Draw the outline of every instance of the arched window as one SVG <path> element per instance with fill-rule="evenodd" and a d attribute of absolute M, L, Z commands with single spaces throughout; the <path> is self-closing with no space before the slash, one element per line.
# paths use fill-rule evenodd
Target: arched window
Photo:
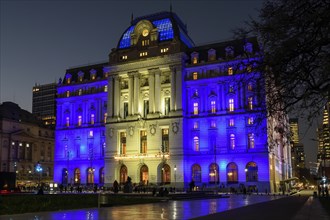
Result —
<path fill-rule="evenodd" d="M 238 169 L 236 164 L 232 162 L 227 165 L 227 183 L 237 183 L 238 181 Z"/>
<path fill-rule="evenodd" d="M 90 166 L 87 170 L 87 184 L 94 184 L 94 173 L 95 169 L 91 168 Z"/>
<path fill-rule="evenodd" d="M 120 169 L 120 184 L 124 184 L 127 180 L 127 167 L 124 165 L 122 165 Z"/>
<path fill-rule="evenodd" d="M 170 166 L 168 164 L 164 164 L 162 168 L 162 183 L 165 184 L 170 184 L 171 182 L 171 175 Z"/>
<path fill-rule="evenodd" d="M 148 167 L 145 165 L 143 165 L 140 169 L 140 182 L 141 182 L 145 185 L 149 184 L 148 183 Z"/>
<path fill-rule="evenodd" d="M 230 99 L 229 100 L 229 111 L 232 111 L 230 112 L 234 111 L 234 99 L 232 98 Z"/>
<path fill-rule="evenodd" d="M 209 183 L 212 184 L 218 184 L 219 182 L 219 168 L 217 164 L 216 163 L 212 163 L 209 167 Z"/>
<path fill-rule="evenodd" d="M 80 184 L 81 182 L 81 176 L 80 169 L 78 168 L 76 168 L 74 172 L 74 183 L 76 184 Z"/>
<path fill-rule="evenodd" d="M 192 167 L 192 180 L 196 183 L 201 182 L 201 169 L 200 165 L 196 164 L 195 163 Z"/>
<path fill-rule="evenodd" d="M 65 168 L 63 168 L 62 171 L 62 183 L 63 185 L 67 185 L 68 183 L 68 170 Z"/>
<path fill-rule="evenodd" d="M 196 135 L 193 140 L 194 150 L 195 151 L 199 151 L 199 139 Z"/>
<path fill-rule="evenodd" d="M 253 182 L 258 181 L 258 168 L 256 163 L 254 162 L 249 162 L 246 166 L 245 170 L 246 174 L 246 181 L 249 182 Z"/>
<path fill-rule="evenodd" d="M 233 150 L 235 149 L 235 135 L 234 134 L 230 134 L 230 149 Z"/>
<path fill-rule="evenodd" d="M 104 167 L 101 167 L 99 171 L 99 182 L 100 184 L 104 184 Z"/>

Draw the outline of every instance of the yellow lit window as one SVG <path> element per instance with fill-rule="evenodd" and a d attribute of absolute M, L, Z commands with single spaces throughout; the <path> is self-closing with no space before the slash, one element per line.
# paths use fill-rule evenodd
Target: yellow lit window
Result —
<path fill-rule="evenodd" d="M 107 113 L 104 113 L 104 123 L 106 123 L 107 115 Z"/>
<path fill-rule="evenodd" d="M 197 72 L 193 72 L 193 80 L 197 80 L 198 78 L 198 73 Z"/>
<path fill-rule="evenodd" d="M 79 96 L 82 95 L 82 89 L 79 89 L 78 94 Z"/>
<path fill-rule="evenodd" d="M 250 72 L 248 73 L 252 72 L 252 66 L 250 65 L 248 66 L 247 67 L 247 72 Z"/>
<path fill-rule="evenodd" d="M 212 113 L 216 113 L 216 102 L 215 101 L 211 101 L 211 111 Z"/>
<path fill-rule="evenodd" d="M 234 120 L 235 119 L 230 119 L 229 122 L 229 126 L 232 127 L 235 125 Z"/>
<path fill-rule="evenodd" d="M 91 77 L 92 80 L 95 80 L 96 79 L 96 75 L 94 73 Z"/>
<path fill-rule="evenodd" d="M 252 83 L 249 83 L 248 86 L 248 91 L 253 91 L 253 87 Z"/>
<path fill-rule="evenodd" d="M 194 142 L 194 151 L 199 151 L 199 139 L 196 135 L 193 140 Z"/>
<path fill-rule="evenodd" d="M 255 122 L 254 121 L 253 117 L 249 117 L 248 120 L 248 124 L 251 125 Z"/>
<path fill-rule="evenodd" d="M 233 75 L 233 69 L 234 68 L 230 67 L 228 69 L 228 75 Z"/>
<path fill-rule="evenodd" d="M 193 62 L 191 63 L 196 64 L 198 63 L 198 58 L 197 57 L 193 57 Z"/>
<path fill-rule="evenodd" d="M 124 55 L 122 56 L 121 57 L 122 60 L 127 60 L 128 56 L 127 58 L 127 55 Z M 107 76 L 106 75 L 106 77 L 107 77 Z"/>
<path fill-rule="evenodd" d="M 108 90 L 108 86 L 106 84 L 104 87 L 104 92 L 107 92 Z"/>
<path fill-rule="evenodd" d="M 67 84 L 70 84 L 71 82 L 71 78 L 69 78 L 71 77 L 67 78 Z"/>
<path fill-rule="evenodd" d="M 161 53 L 165 53 L 169 51 L 167 50 L 170 48 L 161 48 Z"/>
<path fill-rule="evenodd" d="M 66 97 L 70 97 L 70 91 L 66 91 Z"/>
<path fill-rule="evenodd" d="M 95 115 L 93 114 L 91 114 L 91 124 L 93 125 L 95 122 Z"/>
<path fill-rule="evenodd" d="M 147 56 L 148 54 L 148 52 L 141 52 L 140 55 L 140 57 Z"/>
<path fill-rule="evenodd" d="M 234 111 L 234 99 L 229 99 L 229 111 Z"/>
<path fill-rule="evenodd" d="M 193 107 L 194 112 L 193 110 L 194 115 L 198 115 L 198 103 L 193 103 L 193 104 L 194 109 Z"/>
<path fill-rule="evenodd" d="M 80 116 L 82 115 L 78 116 L 78 126 L 81 126 L 82 124 L 82 116 Z"/>
<path fill-rule="evenodd" d="M 253 110 L 253 97 L 249 97 L 248 100 L 248 106 L 249 110 Z"/>

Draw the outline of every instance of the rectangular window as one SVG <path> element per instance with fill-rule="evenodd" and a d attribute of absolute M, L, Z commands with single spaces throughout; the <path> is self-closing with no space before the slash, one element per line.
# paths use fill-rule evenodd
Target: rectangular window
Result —
<path fill-rule="evenodd" d="M 126 154 L 126 132 L 120 132 L 120 154 Z"/>
<path fill-rule="evenodd" d="M 228 69 L 228 75 L 233 75 L 233 69 L 234 68 L 230 67 Z"/>
<path fill-rule="evenodd" d="M 78 94 L 79 96 L 82 95 L 82 89 L 79 89 Z"/>
<path fill-rule="evenodd" d="M 198 58 L 197 57 L 193 57 L 193 62 L 191 63 L 196 64 L 198 63 Z"/>
<path fill-rule="evenodd" d="M 197 72 L 193 72 L 193 80 L 197 80 L 198 78 L 198 73 Z"/>
<path fill-rule="evenodd" d="M 167 127 L 166 129 L 162 129 L 162 148 L 163 152 L 168 153 L 169 151 L 169 130 Z"/>
<path fill-rule="evenodd" d="M 194 115 L 198 115 L 198 103 L 193 103 L 193 113 Z"/>
<path fill-rule="evenodd" d="M 68 117 L 66 117 L 66 127 L 69 127 L 70 125 L 70 118 Z"/>
<path fill-rule="evenodd" d="M 195 121 L 193 126 L 194 130 L 198 130 L 199 128 L 199 122 Z"/>
<path fill-rule="evenodd" d="M 252 83 L 248 83 L 248 91 L 253 91 L 253 87 Z"/>
<path fill-rule="evenodd" d="M 140 133 L 140 153 L 145 154 L 147 153 L 147 132 L 145 130 L 141 130 Z"/>
<path fill-rule="evenodd" d="M 70 91 L 66 91 L 66 97 L 70 97 Z"/>
<path fill-rule="evenodd" d="M 196 135 L 193 140 L 194 147 L 194 151 L 199 151 L 199 139 Z"/>
<path fill-rule="evenodd" d="M 169 48 L 162 48 L 161 51 L 161 53 L 166 53 L 167 52 Z"/>
<path fill-rule="evenodd" d="M 253 117 L 249 117 L 248 120 L 248 125 L 253 125 L 254 124 L 254 120 Z"/>
<path fill-rule="evenodd" d="M 253 110 L 253 97 L 248 97 L 248 108 L 249 110 Z"/>
<path fill-rule="evenodd" d="M 144 117 L 147 117 L 147 115 L 149 112 L 149 100 L 144 100 L 144 110 L 143 114 L 144 112 Z"/>
<path fill-rule="evenodd" d="M 253 133 L 249 133 L 248 136 L 248 149 L 254 149 L 255 145 L 254 134 Z"/>
<path fill-rule="evenodd" d="M 107 117 L 107 113 L 104 113 L 104 123 L 106 124 Z"/>
<path fill-rule="evenodd" d="M 78 117 L 78 126 L 81 126 L 82 124 L 82 116 L 80 114 Z"/>
<path fill-rule="evenodd" d="M 140 55 L 140 57 L 147 56 L 148 54 L 148 52 L 141 52 Z"/>
<path fill-rule="evenodd" d="M 124 116 L 123 114 L 124 120 L 128 115 L 128 102 L 124 102 Z"/>
<path fill-rule="evenodd" d="M 216 128 L 216 121 L 215 120 L 211 120 L 210 127 L 212 128 Z"/>
<path fill-rule="evenodd" d="M 95 122 L 95 115 L 93 114 L 91 114 L 91 119 L 89 120 L 91 120 L 90 122 L 93 126 Z"/>
<path fill-rule="evenodd" d="M 170 98 L 168 97 L 166 98 L 165 99 L 165 107 L 164 111 L 165 115 L 168 115 L 170 111 Z"/>
<path fill-rule="evenodd" d="M 234 119 L 229 119 L 229 126 L 231 127 L 235 126 Z"/>
<path fill-rule="evenodd" d="M 104 92 L 107 92 L 108 90 L 108 86 L 106 84 L 104 87 Z"/>
<path fill-rule="evenodd" d="M 94 135 L 92 134 L 94 134 L 92 129 L 91 131 L 90 129 L 89 133 L 89 137 L 93 137 Z"/>
<path fill-rule="evenodd" d="M 216 113 L 216 102 L 215 101 L 211 101 L 211 113 Z"/>
<path fill-rule="evenodd" d="M 234 111 L 234 99 L 229 99 L 229 111 Z"/>
<path fill-rule="evenodd" d="M 235 136 L 236 135 L 232 134 L 230 136 L 230 149 L 234 150 L 235 148 Z"/>

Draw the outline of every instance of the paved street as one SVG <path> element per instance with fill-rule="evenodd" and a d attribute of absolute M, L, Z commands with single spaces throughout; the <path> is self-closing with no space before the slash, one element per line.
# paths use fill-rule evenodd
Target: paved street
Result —
<path fill-rule="evenodd" d="M 315 201 L 312 196 L 312 191 L 303 192 L 294 196 L 252 195 L 247 196 L 239 195 L 232 195 L 228 198 L 194 200 L 176 201 L 170 201 L 152 204 L 146 204 L 127 206 L 100 208 L 80 210 L 75 210 L 52 212 L 35 213 L 16 215 L 0 216 L 0 220 L 58 220 L 62 219 L 73 220 L 89 220 L 118 219 L 122 220 L 149 219 L 190 219 L 194 218 L 199 219 L 242 219 L 242 215 L 246 219 L 276 219 L 313 220 L 317 219 L 320 220 L 329 218 L 317 206 L 313 205 Z M 318 218 L 314 218 L 319 212 Z"/>

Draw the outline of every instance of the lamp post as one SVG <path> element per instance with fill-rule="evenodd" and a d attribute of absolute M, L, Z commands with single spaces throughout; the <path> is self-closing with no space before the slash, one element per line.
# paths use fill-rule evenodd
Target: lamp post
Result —
<path fill-rule="evenodd" d="M 39 178 L 38 185 L 40 186 L 41 177 L 41 173 L 43 169 L 42 168 L 40 162 L 39 164 L 39 160 L 38 162 L 35 169 L 38 174 L 39 172 Z"/>
<path fill-rule="evenodd" d="M 174 167 L 174 189 L 175 187 L 174 193 L 176 189 L 176 174 L 177 168 L 175 164 Z"/>

